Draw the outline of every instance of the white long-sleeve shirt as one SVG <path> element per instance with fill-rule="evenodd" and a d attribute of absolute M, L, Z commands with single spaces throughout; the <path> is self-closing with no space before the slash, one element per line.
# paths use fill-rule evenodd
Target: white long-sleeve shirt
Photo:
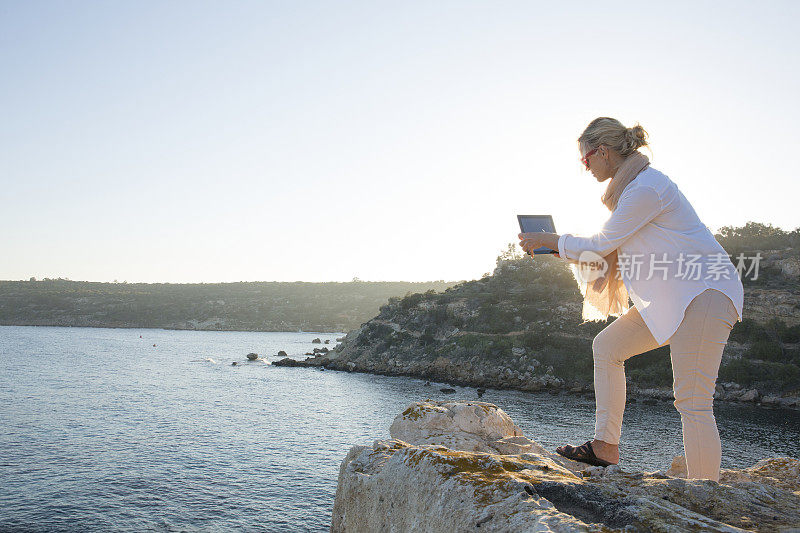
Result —
<path fill-rule="evenodd" d="M 658 343 L 662 344 L 674 334 L 683 319 L 685 309 L 693 298 L 708 288 L 716 289 L 727 295 L 735 306 L 741 322 L 743 305 L 743 286 L 737 270 L 727 253 L 699 218 L 691 205 L 672 180 L 656 169 L 648 167 L 624 188 L 617 206 L 599 233 L 587 238 L 565 233 L 558 239 L 558 252 L 563 259 L 578 260 L 582 252 L 589 250 L 603 257 L 617 248 L 621 277 L 636 308 Z"/>

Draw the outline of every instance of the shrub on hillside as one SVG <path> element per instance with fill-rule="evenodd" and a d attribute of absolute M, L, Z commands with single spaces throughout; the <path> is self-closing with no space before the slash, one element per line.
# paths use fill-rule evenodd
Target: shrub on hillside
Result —
<path fill-rule="evenodd" d="M 785 358 L 781 343 L 771 339 L 763 339 L 755 342 L 748 348 L 746 355 L 748 359 L 770 361 L 784 361 Z"/>
<path fill-rule="evenodd" d="M 663 346 L 653 350 L 640 354 L 634 356 L 625 361 L 626 374 L 630 376 L 632 381 L 641 386 L 660 386 L 664 387 L 671 386 L 673 382 L 672 367 L 669 346 Z"/>
<path fill-rule="evenodd" d="M 782 390 L 787 390 L 800 386 L 800 367 L 793 364 L 773 362 L 758 362 L 743 358 L 737 358 L 724 363 L 720 369 L 718 382 L 732 381 L 745 386 L 756 386 Z"/>

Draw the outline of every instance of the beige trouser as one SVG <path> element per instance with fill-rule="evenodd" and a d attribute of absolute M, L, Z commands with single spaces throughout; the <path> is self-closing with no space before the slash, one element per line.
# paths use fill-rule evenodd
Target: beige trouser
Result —
<path fill-rule="evenodd" d="M 713 410 L 713 396 L 722 354 L 732 328 L 738 319 L 738 314 L 733 303 L 727 295 L 715 289 L 707 289 L 692 300 L 686 309 L 681 324 L 669 340 L 659 346 L 634 306 L 601 331 L 593 341 L 595 395 L 596 399 L 596 416 L 595 439 L 614 444 L 619 443 L 626 398 L 626 384 L 623 361 L 633 356 L 669 344 L 673 371 L 674 405 L 681 415 L 684 447 L 689 478 L 713 479 L 718 482 L 721 457 L 721 445 Z"/>

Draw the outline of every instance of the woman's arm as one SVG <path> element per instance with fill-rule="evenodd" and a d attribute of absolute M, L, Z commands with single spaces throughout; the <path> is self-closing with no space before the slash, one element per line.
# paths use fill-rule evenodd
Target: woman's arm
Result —
<path fill-rule="evenodd" d="M 554 249 L 559 251 L 560 255 L 569 260 L 577 260 L 581 252 L 590 250 L 604 257 L 616 249 L 642 227 L 648 223 L 661 213 L 662 209 L 660 198 L 656 190 L 648 186 L 639 186 L 628 193 L 627 189 L 620 198 L 618 205 L 604 225 L 600 232 L 588 238 L 578 237 L 568 234 L 562 234 L 557 240 Z"/>

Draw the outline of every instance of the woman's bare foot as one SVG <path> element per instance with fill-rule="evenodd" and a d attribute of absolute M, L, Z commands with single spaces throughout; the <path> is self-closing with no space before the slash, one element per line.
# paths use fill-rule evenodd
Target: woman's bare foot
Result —
<path fill-rule="evenodd" d="M 615 444 L 611 444 L 603 441 L 594 439 L 591 443 L 592 450 L 596 457 L 614 464 L 618 464 L 619 460 L 619 446 Z"/>

